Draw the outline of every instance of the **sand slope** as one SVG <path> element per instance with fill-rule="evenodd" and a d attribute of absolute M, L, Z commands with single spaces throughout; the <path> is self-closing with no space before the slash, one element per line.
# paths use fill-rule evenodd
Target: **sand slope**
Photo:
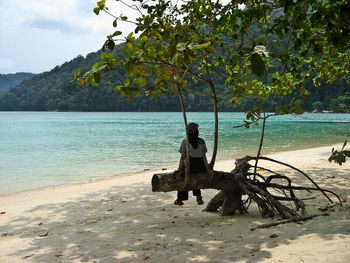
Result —
<path fill-rule="evenodd" d="M 38 263 L 63 262 L 245 262 L 350 262 L 350 183 L 350 162 L 342 166 L 329 164 L 327 160 L 331 147 L 318 148 L 275 154 L 270 156 L 297 166 L 306 172 L 320 185 L 334 191 L 347 201 L 343 207 L 335 207 L 328 210 L 329 216 L 317 217 L 299 224 L 291 223 L 270 228 L 250 231 L 251 226 L 276 220 L 278 219 L 262 218 L 257 208 L 252 205 L 248 214 L 225 217 L 221 217 L 214 213 L 201 212 L 202 206 L 198 206 L 192 196 L 183 207 L 174 207 L 175 192 L 167 193 L 152 193 L 150 183 L 152 172 L 147 172 L 134 176 L 120 176 L 85 184 L 69 185 L 0 197 L 0 212 L 7 213 L 0 215 L 0 262 L 34 262 Z M 309 214 L 320 213 L 319 208 L 327 205 L 329 201 L 319 194 L 303 193 L 304 197 L 317 197 L 306 202 Z M 275 164 L 269 164 L 268 167 L 282 171 L 293 177 L 294 184 L 312 185 L 298 174 Z M 230 171 L 233 167 L 233 161 L 224 161 L 217 164 L 216 169 Z M 214 190 L 203 190 L 204 201 L 207 201 L 218 191 Z M 275 234 L 273 239 L 270 234 Z"/>

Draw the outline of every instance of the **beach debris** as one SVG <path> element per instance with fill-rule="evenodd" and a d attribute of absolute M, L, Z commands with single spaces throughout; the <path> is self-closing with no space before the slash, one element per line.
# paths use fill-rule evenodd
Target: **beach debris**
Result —
<path fill-rule="evenodd" d="M 161 169 L 162 171 L 167 170 L 167 168 L 163 168 Z"/>
<path fill-rule="evenodd" d="M 113 211 L 113 209 L 109 209 L 106 211 L 110 211 L 108 212 Z"/>
<path fill-rule="evenodd" d="M 146 256 L 142 259 L 145 260 L 151 259 L 150 258 L 150 256 Z"/>
<path fill-rule="evenodd" d="M 7 212 L 4 211 L 0 212 L 1 215 L 7 214 L 5 213 Z"/>
<path fill-rule="evenodd" d="M 270 235 L 269 234 L 269 238 L 275 238 L 279 236 L 275 233 L 274 233 Z"/>
<path fill-rule="evenodd" d="M 250 248 L 249 254 L 253 255 L 252 256 L 256 253 L 260 251 L 260 249 L 258 248 L 252 248 L 251 250 Z"/>
<path fill-rule="evenodd" d="M 321 214 L 312 215 L 308 216 L 305 216 L 297 218 L 287 219 L 274 222 L 258 225 L 255 226 L 250 228 L 251 231 L 262 228 L 266 228 L 279 225 L 282 224 L 284 224 L 292 222 L 299 222 L 308 220 L 318 216 L 329 216 L 329 214 L 327 213 L 323 213 Z"/>
<path fill-rule="evenodd" d="M 321 212 L 328 211 L 334 211 L 334 208 L 340 204 L 330 203 L 332 204 L 329 204 L 326 206 L 319 207 L 318 210 L 323 211 Z M 343 200 L 342 201 L 343 203 Z"/>
<path fill-rule="evenodd" d="M 36 254 L 29 254 L 31 255 L 27 255 L 23 257 L 22 258 L 22 259 L 26 259 L 31 257 L 35 255 Z"/>
<path fill-rule="evenodd" d="M 44 237 L 48 236 L 49 232 L 47 231 L 42 234 L 37 235 L 40 237 Z"/>
<path fill-rule="evenodd" d="M 39 223 L 37 224 L 39 225 L 43 225 L 43 223 L 41 222 Z"/>

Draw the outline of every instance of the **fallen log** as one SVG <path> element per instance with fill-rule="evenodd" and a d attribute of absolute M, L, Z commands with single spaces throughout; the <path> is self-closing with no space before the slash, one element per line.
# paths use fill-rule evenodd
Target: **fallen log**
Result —
<path fill-rule="evenodd" d="M 238 187 L 237 184 L 238 184 L 239 176 L 232 173 L 218 171 L 214 171 L 214 175 L 211 179 L 206 173 L 194 174 L 190 174 L 190 179 L 188 184 L 185 183 L 185 177 L 176 172 L 168 173 L 154 174 L 152 178 L 152 191 L 155 192 L 183 191 L 187 191 L 195 189 L 214 189 L 231 191 Z"/>
<path fill-rule="evenodd" d="M 221 215 L 229 215 L 234 214 L 237 209 L 241 210 L 241 204 L 242 190 L 239 184 L 240 176 L 236 174 L 219 171 L 214 171 L 214 175 L 211 179 L 206 173 L 200 174 L 191 174 L 189 178 L 189 183 L 185 184 L 185 178 L 177 173 L 165 173 L 153 175 L 152 182 L 152 191 L 155 192 L 183 191 L 187 191 L 195 189 L 216 189 L 221 190 L 216 198 L 215 196 L 207 205 L 206 211 L 217 211 L 221 207 Z"/>
<path fill-rule="evenodd" d="M 280 175 L 270 170 L 274 175 L 266 178 L 260 174 L 253 174 L 249 170 L 254 167 L 248 162 L 257 158 L 248 156 L 237 160 L 235 169 L 230 172 L 214 171 L 213 177 L 209 177 L 206 173 L 196 174 L 190 174 L 188 182 L 185 182 L 185 178 L 177 172 L 154 174 L 152 178 L 152 192 L 158 192 L 181 191 L 188 191 L 196 189 L 215 189 L 220 190 L 208 203 L 204 211 L 220 211 L 221 215 L 233 215 L 237 211 L 242 213 L 247 210 L 252 200 L 257 204 L 263 217 L 267 216 L 271 217 L 278 215 L 285 219 L 293 219 L 302 217 L 306 215 L 305 207 L 303 200 L 296 197 L 293 190 L 309 190 L 312 188 L 292 186 L 291 181 L 288 177 Z M 287 179 L 288 185 L 282 185 L 270 183 L 273 178 Z M 284 196 L 278 196 L 270 194 L 268 188 L 283 190 Z M 327 191 L 321 188 L 307 176 L 316 187 L 311 189 L 321 191 L 330 201 L 330 198 L 324 193 Z M 294 207 L 288 207 L 279 201 L 286 201 L 290 203 L 289 205 L 294 204 Z M 247 195 L 248 199 L 243 202 L 242 195 Z M 258 179 L 251 179 L 256 177 Z M 283 165 L 284 163 L 278 162 Z"/>

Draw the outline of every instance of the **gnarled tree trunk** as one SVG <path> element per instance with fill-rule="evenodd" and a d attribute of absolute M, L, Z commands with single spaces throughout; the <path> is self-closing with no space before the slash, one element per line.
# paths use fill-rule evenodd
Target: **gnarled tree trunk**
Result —
<path fill-rule="evenodd" d="M 211 179 L 206 173 L 198 174 L 191 174 L 188 183 L 185 182 L 184 177 L 177 173 L 168 173 L 154 174 L 152 178 L 152 191 L 157 192 L 182 191 L 187 191 L 195 189 L 216 189 L 220 190 L 209 202 L 204 211 L 220 211 L 221 215 L 233 215 L 237 210 L 241 212 L 247 210 L 242 201 L 242 196 L 246 195 L 257 204 L 262 215 L 271 217 L 275 215 L 279 215 L 283 218 L 297 218 L 305 215 L 305 207 L 303 201 L 296 197 L 293 190 L 321 191 L 330 200 L 331 200 L 324 192 L 329 192 L 335 195 L 341 203 L 340 198 L 332 192 L 320 188 L 307 176 L 317 188 L 291 186 L 291 181 L 288 177 L 280 175 L 268 169 L 265 169 L 273 174 L 267 177 L 257 174 L 260 180 L 252 179 L 255 174 L 251 169 L 255 168 L 248 162 L 257 158 L 247 156 L 236 161 L 236 168 L 230 172 L 214 171 L 214 175 Z M 287 185 L 282 185 L 271 183 L 272 179 L 282 177 L 287 179 Z M 269 193 L 269 188 L 278 189 L 284 191 L 285 196 L 275 196 Z M 288 207 L 279 201 L 292 201 L 296 206 L 292 208 Z M 264 157 L 259 157 L 265 160 L 273 161 L 293 168 L 299 170 L 289 165 Z"/>

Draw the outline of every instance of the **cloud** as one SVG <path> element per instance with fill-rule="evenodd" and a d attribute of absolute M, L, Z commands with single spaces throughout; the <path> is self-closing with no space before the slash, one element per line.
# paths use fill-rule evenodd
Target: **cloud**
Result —
<path fill-rule="evenodd" d="M 68 22 L 64 21 L 59 21 L 46 18 L 42 17 L 44 18 L 37 18 L 32 21 L 30 21 L 27 25 L 31 27 L 43 30 L 47 30 L 51 31 L 52 30 L 56 30 L 60 31 L 64 33 L 85 33 L 89 30 L 87 28 L 77 27 Z"/>
<path fill-rule="evenodd" d="M 36 73 L 48 70 L 73 58 L 80 54 L 83 55 L 96 51 L 101 48 L 106 36 L 115 30 L 112 26 L 113 18 L 103 12 L 97 16 L 92 11 L 96 4 L 97 0 L 13 0 L 9 1 L 2 1 L 0 7 L 0 73 L 29 72 L 34 72 Z M 127 8 L 120 3 L 113 0 L 108 1 L 113 7 L 109 8 L 111 12 L 117 14 L 123 13 L 131 18 L 136 14 L 129 14 Z M 126 34 L 133 30 L 132 25 L 120 23 L 118 29 Z"/>

